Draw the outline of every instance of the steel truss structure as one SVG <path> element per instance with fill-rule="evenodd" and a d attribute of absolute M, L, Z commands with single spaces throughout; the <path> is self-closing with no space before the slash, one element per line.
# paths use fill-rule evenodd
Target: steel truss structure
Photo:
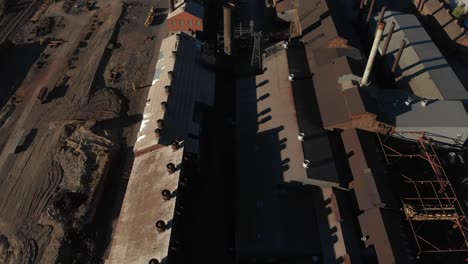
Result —
<path fill-rule="evenodd" d="M 397 191 L 401 200 L 404 213 L 417 247 L 417 255 L 436 253 L 468 253 L 468 222 L 463 209 L 434 149 L 432 141 L 424 132 L 407 132 L 417 136 L 415 141 L 401 140 L 388 135 L 384 136 L 378 135 L 379 140 L 387 163 L 401 178 Z"/>

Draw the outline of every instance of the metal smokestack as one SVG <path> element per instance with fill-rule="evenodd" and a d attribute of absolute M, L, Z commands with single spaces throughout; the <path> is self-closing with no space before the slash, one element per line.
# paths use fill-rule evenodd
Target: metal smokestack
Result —
<path fill-rule="evenodd" d="M 369 24 L 370 20 L 370 19 L 374 11 L 375 4 L 375 0 L 372 0 L 369 8 L 368 13 L 367 20 L 366 20 Z"/>
<path fill-rule="evenodd" d="M 385 22 L 380 22 L 378 25 L 373 44 L 368 60 L 365 70 L 364 74 L 361 80 L 361 85 L 367 85 L 370 74 L 371 73 L 374 62 L 378 49 L 385 27 Z"/>
<path fill-rule="evenodd" d="M 387 38 L 384 44 L 381 55 L 382 55 L 382 57 L 386 55 L 390 41 L 392 37 L 396 23 L 395 25 L 395 22 L 392 22 L 390 26 L 389 32 L 388 33 Z"/>
<path fill-rule="evenodd" d="M 393 65 L 392 69 L 392 73 L 395 74 L 397 68 L 402 55 L 404 49 L 406 45 L 406 41 L 404 40 L 402 40 L 399 50 Z"/>
<path fill-rule="evenodd" d="M 224 50 L 225 54 L 230 55 L 232 54 L 232 10 L 234 6 L 232 3 L 227 3 L 223 5 L 223 12 L 224 32 Z"/>

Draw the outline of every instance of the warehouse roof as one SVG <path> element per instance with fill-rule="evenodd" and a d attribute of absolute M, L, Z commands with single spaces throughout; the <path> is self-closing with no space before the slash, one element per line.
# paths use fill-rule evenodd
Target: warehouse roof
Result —
<path fill-rule="evenodd" d="M 306 169 L 302 167 L 304 156 L 302 144 L 297 137 L 300 132 L 297 119 L 301 118 L 296 111 L 291 83 L 288 79 L 288 62 L 285 50 L 280 50 L 264 60 L 265 72 L 261 75 L 237 81 L 237 114 L 237 141 L 239 142 L 237 155 L 237 215 L 236 248 L 239 256 L 259 256 L 316 255 L 320 253 L 320 245 L 313 206 L 310 202 L 313 198 L 308 193 L 296 192 L 289 196 L 286 188 L 281 191 L 280 187 L 293 183 L 315 182 L 315 180 L 309 180 Z"/>
<path fill-rule="evenodd" d="M 359 208 L 362 210 L 379 207 L 388 207 L 398 208 L 394 197 L 390 188 L 390 181 L 386 177 L 384 169 L 384 164 L 378 151 L 376 151 L 377 147 L 375 143 L 375 134 L 370 132 L 365 131 L 358 129 L 350 129 L 342 132 L 341 136 L 343 141 L 348 158 L 349 167 L 350 167 L 353 179 L 352 187 L 355 191 L 356 196 Z"/>
<path fill-rule="evenodd" d="M 184 33 L 170 36 L 162 41 L 153 81 L 148 93 L 147 101 L 138 137 L 134 147 L 134 151 L 137 155 L 171 144 L 173 140 L 184 141 L 185 148 L 189 152 L 195 152 L 198 148 L 198 141 L 193 137 L 188 137 L 189 134 L 198 135 L 199 131 L 199 124 L 193 121 L 194 114 L 197 103 L 209 105 L 213 105 L 214 87 L 214 73 L 204 68 L 197 60 L 201 45 L 199 41 L 192 37 Z M 160 138 L 155 136 L 155 131 L 158 127 L 157 122 L 160 118 L 164 122 Z M 160 104 L 165 101 L 167 105 L 167 110 L 164 110 Z M 170 86 L 170 94 L 165 93 L 165 86 Z M 172 72 L 172 80 L 169 73 Z"/>
<path fill-rule="evenodd" d="M 165 147 L 155 151 L 136 157 L 134 163 L 123 202 L 119 218 L 112 238 L 110 254 L 106 261 L 107 264 L 135 263 L 148 263 L 150 259 L 155 258 L 162 261 L 168 257 L 170 240 L 173 227 L 173 220 L 176 203 L 176 199 L 174 198 L 167 201 L 163 200 L 161 194 L 164 189 L 174 192 L 178 187 L 180 173 L 180 169 L 171 175 L 167 171 L 166 164 L 170 162 L 180 166 L 184 149 L 174 151 L 169 147 Z M 159 220 L 163 220 L 168 225 L 168 229 L 160 234 L 156 229 L 155 224 Z"/>
<path fill-rule="evenodd" d="M 378 263 L 409 263 L 409 258 L 406 249 L 400 235 L 403 231 L 400 224 L 401 215 L 398 209 L 399 204 L 391 188 L 392 184 L 391 180 L 385 172 L 384 163 L 382 156 L 377 147 L 375 134 L 365 131 L 357 129 L 350 129 L 342 132 L 341 136 L 343 141 L 348 158 L 349 165 L 354 179 L 352 186 L 359 208 L 363 213 L 358 218 L 361 229 L 365 242 L 366 247 L 373 246 L 378 259 Z"/>
<path fill-rule="evenodd" d="M 366 237 L 365 245 L 368 247 L 373 246 L 375 250 L 378 259 L 378 263 L 383 264 L 387 264 L 400 263 L 398 264 L 415 263 L 414 259 L 408 255 L 408 249 L 405 243 L 402 241 L 401 234 L 403 232 L 401 224 L 401 216 L 399 211 L 379 208 L 374 208 L 365 211 L 360 215 L 358 217 L 363 236 Z"/>
<path fill-rule="evenodd" d="M 201 19 L 205 18 L 204 17 L 204 9 L 202 5 L 196 2 L 188 0 L 189 1 L 186 1 L 182 4 L 176 7 L 175 10 L 169 13 L 167 19 L 173 18 L 174 17 L 182 13 L 186 12 L 192 15 Z"/>
<path fill-rule="evenodd" d="M 388 68 L 392 67 L 394 61 L 400 45 L 403 39 L 407 41 L 406 47 L 399 62 L 399 72 L 400 78 L 397 78 L 397 86 L 410 90 L 418 97 L 430 99 L 447 99 L 451 100 L 462 99 L 468 99 L 468 93 L 429 36 L 414 15 L 388 11 L 385 14 L 385 20 L 388 24 L 392 22 L 396 23 L 395 30 L 389 45 L 385 62 Z M 385 42 L 385 37 L 381 44 L 380 48 L 382 48 Z M 383 34 L 388 34 L 389 26 Z"/>

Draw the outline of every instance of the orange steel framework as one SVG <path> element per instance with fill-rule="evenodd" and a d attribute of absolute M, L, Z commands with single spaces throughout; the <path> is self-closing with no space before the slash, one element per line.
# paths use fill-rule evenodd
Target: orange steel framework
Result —
<path fill-rule="evenodd" d="M 385 136 L 377 135 L 384 154 L 387 164 L 392 165 L 405 160 L 416 167 L 417 162 L 425 163 L 424 166 L 430 165 L 430 173 L 425 173 L 417 170 L 409 175 L 406 175 L 400 171 L 402 188 L 408 190 L 405 194 L 400 196 L 403 206 L 403 210 L 412 232 L 418 251 L 417 256 L 426 253 L 443 253 L 468 252 L 468 243 L 467 239 L 468 229 L 468 222 L 463 209 L 447 176 L 444 170 L 433 146 L 432 139 L 423 132 L 409 132 L 407 133 L 417 134 L 419 138 L 414 142 L 413 149 L 409 143 L 404 146 L 390 145 L 391 141 L 389 135 Z M 450 241 L 431 240 L 430 233 L 445 232 L 446 236 L 456 238 Z M 429 231 L 424 229 L 424 225 L 430 226 Z"/>

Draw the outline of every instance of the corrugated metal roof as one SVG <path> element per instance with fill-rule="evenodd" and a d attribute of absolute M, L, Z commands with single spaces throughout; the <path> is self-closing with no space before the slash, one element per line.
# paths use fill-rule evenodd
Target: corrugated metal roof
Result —
<path fill-rule="evenodd" d="M 143 151 L 169 145 L 174 140 L 184 141 L 185 148 L 190 152 L 196 152 L 198 148 L 198 141 L 193 138 L 188 138 L 189 133 L 197 135 L 199 131 L 199 124 L 193 121 L 196 102 L 204 103 L 208 105 L 212 105 L 214 96 L 214 73 L 206 69 L 197 61 L 197 57 L 200 52 L 201 45 L 199 41 L 192 37 L 184 33 L 180 33 L 180 41 L 177 40 L 177 35 L 173 35 L 163 40 L 162 42 L 153 82 L 149 90 L 145 109 L 137 141 L 134 147 L 134 152 L 139 153 Z M 161 137 L 158 139 L 155 135 L 155 130 L 159 119 L 164 119 L 164 126 Z M 169 97 L 165 92 L 164 88 L 167 84 L 172 88 Z M 164 111 L 161 106 L 161 102 L 167 102 L 167 111 Z M 173 80 L 169 78 L 169 71 L 173 71 Z"/>
<path fill-rule="evenodd" d="M 297 138 L 299 132 L 298 117 L 294 104 L 291 84 L 288 78 L 288 62 L 285 50 L 281 50 L 274 54 L 264 61 L 264 66 L 267 70 L 261 75 L 254 77 L 239 80 L 236 85 L 237 95 L 236 106 L 237 136 L 237 175 L 236 179 L 238 193 L 236 197 L 237 213 L 236 247 L 238 256 L 265 257 L 299 255 L 318 255 L 321 248 L 316 223 L 314 208 L 310 201 L 313 199 L 310 194 L 295 191 L 293 195 L 288 195 L 287 188 L 281 192 L 280 186 L 286 186 L 291 182 L 299 182 L 303 183 L 308 180 L 306 169 L 302 167 L 304 156 L 301 143 Z"/>
<path fill-rule="evenodd" d="M 363 236 L 369 236 L 365 242 L 366 247 L 374 246 L 379 264 L 392 264 L 396 263 L 401 264 L 416 263 L 415 259 L 411 257 L 408 253 L 409 250 L 401 238 L 402 234 L 401 219 L 400 212 L 381 208 L 376 208 L 367 210 L 358 216 Z"/>
<path fill-rule="evenodd" d="M 174 17 L 184 12 L 186 12 L 201 19 L 205 18 L 204 17 L 204 9 L 202 5 L 193 1 L 187 1 L 182 4 L 178 6 L 177 5 L 175 10 L 169 13 L 167 19 L 173 18 Z"/>
<path fill-rule="evenodd" d="M 359 209 L 364 212 L 358 216 L 359 223 L 361 227 L 362 235 L 366 238 L 365 243 L 366 247 L 373 246 L 379 263 L 412 263 L 406 247 L 401 235 L 404 231 L 401 226 L 401 215 L 397 201 L 392 191 L 389 175 L 385 174 L 383 162 L 375 142 L 375 134 L 361 130 L 355 129 L 349 129 L 341 133 L 348 158 L 349 164 L 354 178 L 353 187 Z"/>
<path fill-rule="evenodd" d="M 161 261 L 168 256 L 170 239 L 173 228 L 173 219 L 176 201 L 175 197 L 168 201 L 164 201 L 161 194 L 164 189 L 168 189 L 172 192 L 178 189 L 180 170 L 170 175 L 167 173 L 166 164 L 170 162 L 178 166 L 182 162 L 183 148 L 174 152 L 170 147 L 164 147 L 155 151 L 136 157 L 134 163 L 118 220 L 112 239 L 110 252 L 105 264 L 111 264 L 134 263 L 148 263 L 150 259 L 155 258 Z M 154 224 L 159 220 L 164 220 L 170 227 L 165 231 L 159 234 Z"/>
<path fill-rule="evenodd" d="M 385 14 L 384 19 L 388 24 L 392 22 L 396 23 L 395 30 L 389 45 L 385 62 L 389 70 L 392 66 L 399 48 L 401 40 L 405 39 L 407 44 L 399 63 L 399 74 L 401 77 L 397 78 L 396 85 L 402 88 L 409 89 L 416 95 L 422 98 L 433 99 L 468 99 L 468 93 L 451 68 L 445 59 L 414 15 L 406 14 L 388 11 Z M 381 50 L 385 42 L 385 37 L 379 46 Z M 384 34 L 387 35 L 389 27 L 386 27 Z M 371 30 L 375 30 L 375 23 L 372 24 Z"/>

